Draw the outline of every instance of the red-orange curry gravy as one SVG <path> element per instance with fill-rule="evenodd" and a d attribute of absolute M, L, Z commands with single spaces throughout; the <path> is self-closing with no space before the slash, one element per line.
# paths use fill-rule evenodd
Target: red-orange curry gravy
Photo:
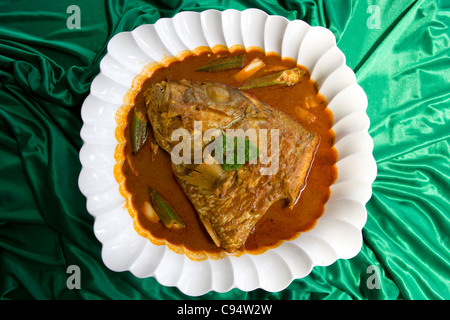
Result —
<path fill-rule="evenodd" d="M 218 258 L 224 255 L 224 251 L 215 245 L 199 220 L 196 213 L 172 173 L 170 155 L 160 148 L 155 156 L 152 152 L 149 138 L 136 156 L 131 151 L 128 126 L 118 123 L 125 140 L 122 157 L 115 155 L 119 162 L 122 158 L 123 165 L 119 174 L 123 175 L 121 191 L 127 194 L 129 210 L 135 221 L 135 227 L 138 233 L 148 238 L 155 244 L 167 244 L 175 251 L 184 253 L 193 259 Z M 336 161 L 337 153 L 333 146 L 334 142 L 334 134 L 332 130 L 333 116 L 327 105 L 325 98 L 318 92 L 315 82 L 309 79 L 309 75 L 301 82 L 291 87 L 270 87 L 247 90 L 246 92 L 291 116 L 306 127 L 320 135 L 320 142 L 304 188 L 298 201 L 292 211 L 284 206 L 284 201 L 276 202 L 259 221 L 245 243 L 244 252 L 253 253 L 261 253 L 269 248 L 278 246 L 284 240 L 290 240 L 314 226 L 318 218 L 323 214 L 324 206 L 330 195 L 330 186 L 337 177 Z M 172 62 L 166 67 L 155 69 L 149 78 L 142 82 L 141 90 L 133 97 L 135 106 L 144 108 L 143 91 L 153 84 L 165 80 L 178 80 L 183 79 L 216 81 L 237 87 L 241 84 L 236 82 L 233 77 L 240 69 L 217 72 L 195 72 L 198 68 L 213 59 L 231 54 L 227 51 L 214 52 L 210 50 L 185 56 L 179 61 Z M 169 229 L 163 226 L 161 222 L 156 223 L 149 220 L 145 213 L 145 203 L 149 201 L 148 187 L 153 188 L 169 201 L 185 222 L 186 228 Z M 247 62 L 256 57 L 261 58 L 267 66 L 282 66 L 290 68 L 297 67 L 296 62 L 290 59 L 282 59 L 276 54 L 266 54 L 259 49 L 246 51 L 236 50 L 232 54 L 245 53 Z M 132 112 L 128 112 L 128 124 Z"/>

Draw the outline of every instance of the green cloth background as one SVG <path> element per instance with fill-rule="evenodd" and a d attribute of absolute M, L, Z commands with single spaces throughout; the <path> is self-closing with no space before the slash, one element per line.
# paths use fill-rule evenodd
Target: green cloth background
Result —
<path fill-rule="evenodd" d="M 82 124 L 80 113 L 82 103 L 89 93 L 90 84 L 99 71 L 99 64 L 106 51 L 107 42 L 116 33 L 131 30 L 142 24 L 156 22 L 159 17 L 171 17 L 179 11 L 234 8 L 240 10 L 253 7 L 291 19 L 301 19 L 313 25 L 326 26 L 336 35 L 338 47 L 346 54 L 347 63 L 355 72 L 359 83 L 367 93 L 369 104 L 367 112 L 371 121 L 370 134 L 375 141 L 374 154 L 379 172 L 373 186 L 373 196 L 367 205 L 368 219 L 363 231 L 364 243 L 359 255 L 349 260 L 339 260 L 329 267 L 315 267 L 309 276 L 296 280 L 282 292 L 272 293 L 261 290 L 246 292 L 237 289 L 221 294 L 212 291 L 199 299 L 450 299 L 449 207 L 450 175 L 450 1 L 408 1 L 365 0 L 359 1 L 295 0 L 232 0 L 172 1 L 114 0 L 104 1 L 44 0 L 12 1 L 1 0 L 0 8 L 0 298 L 5 299 L 190 299 L 177 289 L 161 286 L 154 278 L 138 279 L 128 272 L 115 273 L 106 268 L 101 259 L 101 246 L 93 232 L 93 219 L 86 209 L 86 200 L 78 188 L 78 177 L 81 167 L 78 156 L 81 145 L 80 131 Z M 81 273 L 81 289 L 68 289 L 66 285 L 69 265 L 79 265 Z M 81 8 L 81 29 L 67 29 L 66 22 L 71 15 L 65 11 L 72 4 Z M 371 5 L 379 7 L 379 28 L 369 28 L 374 12 Z M 373 272 L 370 266 L 376 266 L 380 287 L 370 289 Z"/>

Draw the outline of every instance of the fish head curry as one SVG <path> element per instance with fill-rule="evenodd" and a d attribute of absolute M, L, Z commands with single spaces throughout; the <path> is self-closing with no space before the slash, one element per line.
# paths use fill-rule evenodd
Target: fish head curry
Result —
<path fill-rule="evenodd" d="M 331 129 L 333 118 L 308 71 L 291 60 L 257 50 L 209 52 L 188 56 L 163 68 L 159 68 L 144 82 L 124 120 L 124 134 L 127 142 L 123 152 L 124 161 L 121 172 L 124 176 L 124 185 L 134 213 L 138 232 L 158 244 L 165 243 L 178 252 L 183 252 L 191 258 L 221 257 L 225 254 L 259 253 L 295 237 L 312 227 L 323 212 L 323 207 L 329 196 L 329 188 L 336 178 L 336 152 L 333 147 L 334 135 Z"/>

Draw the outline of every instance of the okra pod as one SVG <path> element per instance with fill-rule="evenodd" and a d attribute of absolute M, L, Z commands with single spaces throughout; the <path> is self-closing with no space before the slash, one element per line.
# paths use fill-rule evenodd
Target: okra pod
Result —
<path fill-rule="evenodd" d="M 211 72 L 224 71 L 237 68 L 242 68 L 244 65 L 244 55 L 242 54 L 243 55 L 239 55 L 228 57 L 219 58 L 214 60 L 213 60 L 199 68 L 195 71 Z"/>
<path fill-rule="evenodd" d="M 175 210 L 158 192 L 149 187 L 150 201 L 156 213 L 165 227 L 170 228 L 185 228 L 186 226 L 183 220 Z"/>
<path fill-rule="evenodd" d="M 132 149 L 135 156 L 144 144 L 147 138 L 147 131 L 148 121 L 140 116 L 139 115 L 135 107 L 133 107 L 130 130 L 130 134 Z"/>

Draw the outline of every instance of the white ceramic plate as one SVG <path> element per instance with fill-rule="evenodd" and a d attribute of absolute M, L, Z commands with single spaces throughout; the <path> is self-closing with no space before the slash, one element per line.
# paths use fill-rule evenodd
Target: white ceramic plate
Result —
<path fill-rule="evenodd" d="M 80 133 L 84 143 L 80 151 L 81 170 L 78 186 L 87 199 L 87 211 L 95 217 L 94 230 L 96 236 L 102 244 L 102 257 L 106 266 L 115 271 L 129 271 L 138 277 L 154 277 L 161 285 L 178 287 L 186 295 L 198 296 L 211 291 L 226 292 L 234 288 L 248 291 L 260 288 L 273 292 L 283 290 L 295 279 L 304 277 L 309 274 L 314 266 L 327 266 L 339 259 L 350 259 L 358 253 L 362 244 L 362 231 L 367 215 L 365 205 L 372 195 L 372 184 L 376 176 L 377 168 L 372 154 L 373 141 L 368 133 L 369 119 L 366 113 L 368 102 L 363 89 L 357 84 L 354 72 L 347 66 L 344 54 L 337 48 L 335 37 L 328 29 L 321 27 L 312 27 L 300 20 L 290 21 L 283 17 L 268 15 L 262 11 L 255 9 L 240 11 L 230 9 L 223 11 L 209 10 L 202 12 L 182 12 L 171 18 L 160 19 L 154 24 L 143 25 L 130 32 L 122 32 L 113 37 L 108 46 L 108 52 L 100 64 L 101 73 L 92 82 L 90 95 L 86 99 L 82 107 L 83 126 Z M 132 218 L 124 207 L 125 200 L 121 195 L 114 175 L 116 139 L 115 134 L 116 124 L 115 115 L 134 79 L 148 63 L 160 61 L 164 56 L 175 56 L 182 51 L 204 46 L 212 47 L 218 44 L 229 46 L 240 45 L 246 47 L 257 46 L 268 52 L 273 51 L 284 57 L 292 58 L 309 69 L 334 115 L 335 148 L 338 152 L 338 179 L 331 187 L 331 196 L 325 207 L 325 212 L 313 229 L 300 235 L 297 239 L 285 242 L 280 246 L 259 255 L 246 254 L 239 257 L 232 256 L 217 260 L 193 261 L 183 255 L 175 253 L 166 246 L 157 246 L 135 232 Z"/>

